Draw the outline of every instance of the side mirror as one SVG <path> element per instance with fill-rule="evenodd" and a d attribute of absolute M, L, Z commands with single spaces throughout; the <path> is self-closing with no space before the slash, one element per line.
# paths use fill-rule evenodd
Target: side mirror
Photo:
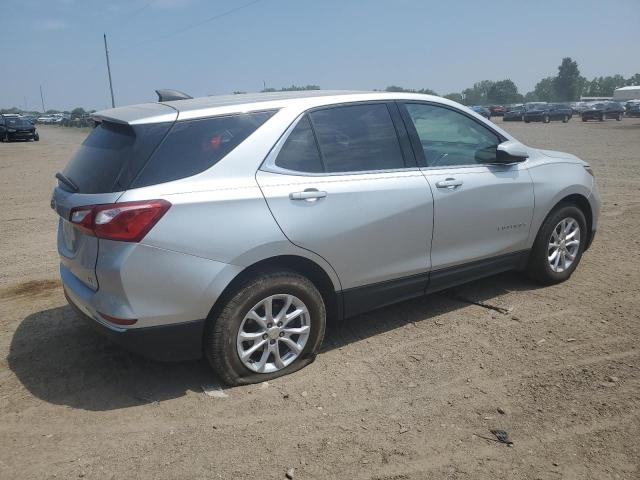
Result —
<path fill-rule="evenodd" d="M 527 149 L 523 144 L 513 140 L 509 140 L 502 143 L 497 146 L 495 163 L 500 164 L 508 164 L 522 162 L 526 160 L 529 157 Z"/>

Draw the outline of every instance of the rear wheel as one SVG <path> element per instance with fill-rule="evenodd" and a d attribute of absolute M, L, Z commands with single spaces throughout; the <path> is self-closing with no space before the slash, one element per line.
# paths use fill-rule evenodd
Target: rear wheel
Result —
<path fill-rule="evenodd" d="M 543 118 L 543 123 L 549 123 L 550 121 L 550 117 L 547 115 L 546 114 Z"/>
<path fill-rule="evenodd" d="M 583 212 L 573 204 L 565 204 L 558 207 L 548 215 L 539 230 L 533 247 L 531 251 L 527 268 L 527 274 L 532 278 L 544 284 L 553 284 L 561 282 L 569 278 L 578 265 L 582 255 L 587 238 L 586 221 Z"/>
<path fill-rule="evenodd" d="M 604 113 L 600 115 L 599 120 L 600 121 L 604 121 L 605 119 L 605 115 Z"/>
<path fill-rule="evenodd" d="M 563 118 L 563 123 L 567 123 L 569 120 L 569 118 L 566 114 Z"/>
<path fill-rule="evenodd" d="M 326 321 L 326 310 L 321 294 L 309 279 L 291 271 L 274 271 L 249 280 L 232 294 L 216 318 L 209 319 L 205 333 L 204 352 L 216 374 L 229 386 L 261 382 L 297 371 L 313 361 L 323 340 Z"/>
<path fill-rule="evenodd" d="M 621 121 L 622 119 L 622 113 L 618 113 L 618 116 L 616 118 L 617 121 Z"/>
<path fill-rule="evenodd" d="M 586 122 L 587 120 L 588 119 L 584 116 L 581 117 L 581 118 L 583 122 Z"/>

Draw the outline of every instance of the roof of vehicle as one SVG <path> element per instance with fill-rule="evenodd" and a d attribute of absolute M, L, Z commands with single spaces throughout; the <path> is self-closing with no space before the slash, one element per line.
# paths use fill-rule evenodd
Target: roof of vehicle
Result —
<path fill-rule="evenodd" d="M 432 101 L 450 105 L 457 105 L 456 103 L 446 99 L 429 95 L 398 92 L 330 91 L 332 90 L 311 90 L 306 91 L 254 93 L 204 97 L 173 101 L 148 103 L 126 106 L 97 112 L 92 116 L 95 118 L 130 124 L 153 123 L 175 121 L 177 112 L 177 120 L 204 118 L 211 116 L 274 109 L 279 109 L 295 105 L 305 109 L 312 108 L 318 106 L 355 101 L 410 99 Z"/>
<path fill-rule="evenodd" d="M 206 118 L 214 116 L 278 109 L 293 107 L 301 113 L 314 107 L 351 102 L 361 102 L 381 100 L 403 100 L 430 101 L 458 108 L 466 108 L 455 102 L 438 96 L 413 93 L 395 92 L 333 91 L 327 90 L 313 90 L 307 91 L 256 93 L 205 97 L 163 102 L 146 103 L 115 108 L 94 113 L 92 117 L 99 121 L 104 120 L 133 125 Z M 512 139 L 511 135 L 496 125 L 491 126 L 507 139 Z M 482 117 L 470 109 L 466 109 L 483 121 Z"/>

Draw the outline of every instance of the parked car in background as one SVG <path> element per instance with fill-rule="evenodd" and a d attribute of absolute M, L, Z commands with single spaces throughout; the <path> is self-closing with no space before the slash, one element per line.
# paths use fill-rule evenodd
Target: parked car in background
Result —
<path fill-rule="evenodd" d="M 470 108 L 477 113 L 486 118 L 489 119 L 491 118 L 491 111 L 487 108 L 483 106 L 471 106 Z"/>
<path fill-rule="evenodd" d="M 503 116 L 503 121 L 524 121 L 525 105 L 516 105 L 514 106 L 507 107 L 507 108 Z"/>
<path fill-rule="evenodd" d="M 640 101 L 629 101 L 631 102 L 626 102 L 626 108 L 625 115 L 629 117 L 640 117 Z"/>
<path fill-rule="evenodd" d="M 620 103 L 611 101 L 609 102 L 599 102 L 592 105 L 581 114 L 582 121 L 585 122 L 589 120 L 596 120 L 603 121 L 606 119 L 615 119 L 618 121 L 622 120 L 624 113 L 624 108 Z"/>
<path fill-rule="evenodd" d="M 30 140 L 39 141 L 39 137 L 35 125 L 26 118 L 15 114 L 2 114 L 0 117 L 0 141 L 7 142 L 17 140 Z"/>
<path fill-rule="evenodd" d="M 505 107 L 501 105 L 491 105 L 493 106 L 489 106 L 489 110 L 492 116 L 503 116 L 505 112 Z"/>
<path fill-rule="evenodd" d="M 527 147 L 499 127 L 452 101 L 430 95 L 379 92 L 367 93 L 314 91 L 208 97 L 121 107 L 94 114 L 98 123 L 57 178 L 51 201 L 59 224 L 57 237 L 62 283 L 67 300 L 98 330 L 129 348 L 158 359 L 182 360 L 206 356 L 219 378 L 231 385 L 261 382 L 296 371 L 312 362 L 321 347 L 328 317 L 338 321 L 380 307 L 504 271 L 522 269 L 539 282 L 552 285 L 570 278 L 597 230 L 600 200 L 591 166 L 571 154 Z"/>
<path fill-rule="evenodd" d="M 565 104 L 560 104 L 551 103 L 539 105 L 524 112 L 524 122 L 526 123 L 539 121 L 544 123 L 548 123 L 553 120 L 560 120 L 565 123 L 571 119 L 573 113 L 571 107 Z"/>

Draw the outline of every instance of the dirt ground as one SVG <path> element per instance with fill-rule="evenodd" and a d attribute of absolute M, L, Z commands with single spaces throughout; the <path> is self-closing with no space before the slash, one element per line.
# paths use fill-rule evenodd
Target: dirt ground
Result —
<path fill-rule="evenodd" d="M 56 219 L 48 204 L 56 170 L 61 169 L 87 132 L 41 126 L 41 142 L 0 144 L 0 324 L 0 478 L 145 478 L 153 479 L 202 478 L 283 478 L 294 467 L 294 479 L 638 479 L 640 470 L 640 119 L 585 123 L 574 120 L 568 123 L 536 124 L 504 123 L 505 128 L 528 145 L 572 152 L 593 164 L 604 201 L 599 232 L 576 273 L 564 285 L 542 288 L 512 272 L 367 314 L 329 329 L 322 352 L 311 366 L 293 375 L 267 384 L 226 390 L 227 398 L 213 398 L 203 394 L 201 385 L 215 380 L 204 362 L 161 364 L 136 357 L 103 339 L 75 315 L 65 301 L 57 278 Z M 512 447 L 492 441 L 492 428 L 507 429 L 514 443 Z"/>

